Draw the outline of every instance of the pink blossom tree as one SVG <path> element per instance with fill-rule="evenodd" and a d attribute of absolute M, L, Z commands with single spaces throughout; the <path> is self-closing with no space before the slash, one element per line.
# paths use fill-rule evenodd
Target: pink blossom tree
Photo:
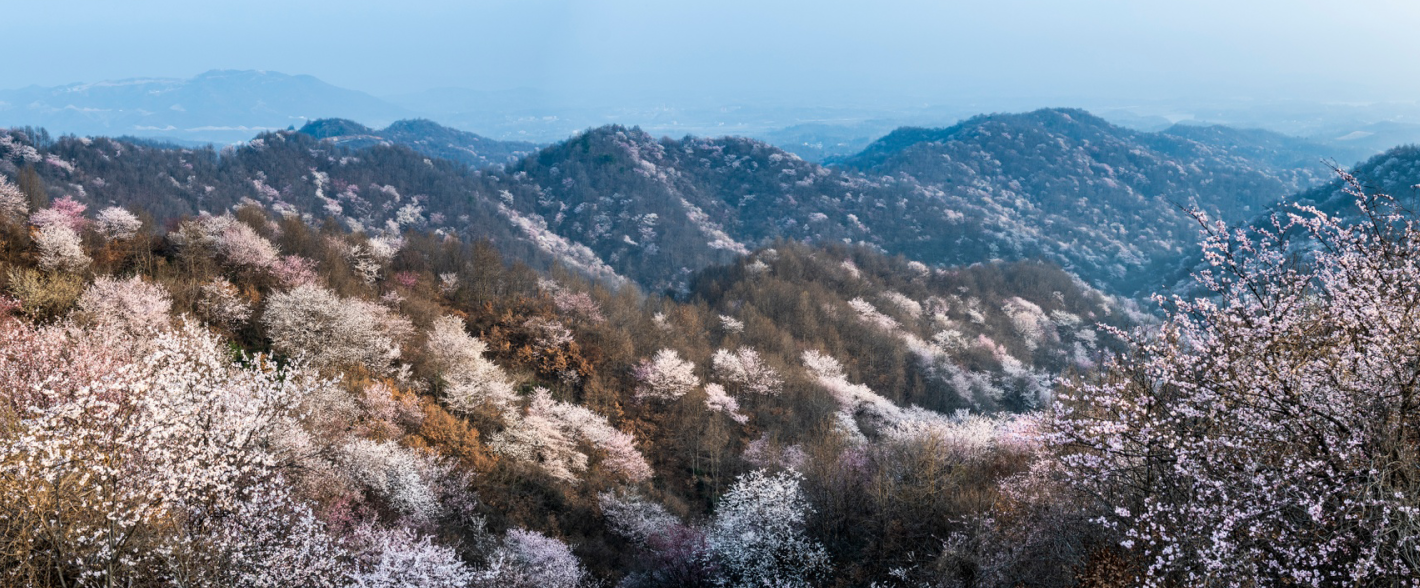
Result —
<path fill-rule="evenodd" d="M 31 224 L 42 229 L 56 224 L 65 226 L 77 234 L 82 232 L 87 226 L 89 222 L 84 216 L 87 206 L 66 196 L 53 202 L 49 208 L 42 209 L 31 215 L 30 220 Z"/>
<path fill-rule="evenodd" d="M 584 292 L 574 292 L 562 289 L 553 294 L 553 303 L 560 312 L 593 323 L 602 323 L 606 320 L 602 313 L 600 305 L 588 294 Z"/>
<path fill-rule="evenodd" d="M 285 255 L 275 262 L 270 269 L 272 275 L 283 286 L 289 289 L 293 289 L 300 286 L 315 284 L 320 280 L 319 276 L 316 272 L 316 262 L 307 258 L 295 255 Z"/>

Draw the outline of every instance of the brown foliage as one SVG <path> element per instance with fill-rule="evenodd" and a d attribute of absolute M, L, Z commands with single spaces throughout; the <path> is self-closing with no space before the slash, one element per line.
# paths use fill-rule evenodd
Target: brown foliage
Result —
<path fill-rule="evenodd" d="M 447 456 L 457 459 L 461 466 L 479 473 L 486 473 L 492 470 L 498 461 L 497 457 L 490 453 L 479 437 L 479 431 L 464 420 L 450 414 L 430 398 L 423 398 L 420 404 L 423 414 L 423 419 L 417 430 L 409 439 L 411 445 L 432 448 Z"/>

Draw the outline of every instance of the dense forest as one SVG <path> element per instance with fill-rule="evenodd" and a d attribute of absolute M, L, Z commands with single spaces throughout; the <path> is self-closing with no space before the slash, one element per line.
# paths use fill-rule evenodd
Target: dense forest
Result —
<path fill-rule="evenodd" d="M 693 273 L 781 240 L 858 244 L 932 265 L 964 265 L 991 260 L 1051 262 L 1110 294 L 1144 295 L 1167 285 L 1157 277 L 1193 248 L 1199 233 L 1189 206 L 1230 223 L 1252 218 L 1276 200 L 1327 178 L 1314 146 L 1265 134 L 1211 130 L 1140 133 L 1113 126 L 1081 110 L 1054 110 L 971 119 L 947 130 L 899 129 L 840 166 L 818 166 L 762 142 L 739 138 L 655 138 L 637 129 L 612 126 L 593 129 L 495 168 L 468 164 L 508 158 L 531 146 L 500 143 L 492 152 L 474 136 L 421 121 L 404 121 L 377 132 L 343 120 L 316 121 L 298 132 L 267 133 L 226 152 L 69 137 L 37 144 L 11 137 L 0 153 L 35 148 L 35 171 L 57 194 L 68 193 L 84 203 L 138 205 L 162 223 L 187 215 L 226 210 L 246 197 L 276 214 L 299 213 L 312 225 L 331 219 L 351 230 L 418 230 L 494 240 L 506 254 L 542 269 L 554 260 L 611 281 L 629 280 L 649 291 L 686 293 Z"/>
<path fill-rule="evenodd" d="M 632 128 L 592 130 L 505 167 L 476 169 L 392 143 L 353 149 L 298 132 L 267 133 L 236 149 L 183 149 L 12 129 L 0 136 L 0 231 L 0 575 L 21 586 L 1056 586 L 1411 585 L 1420 566 L 1414 388 L 1420 249 L 1412 216 L 1347 175 L 1338 189 L 1366 214 L 1350 220 L 1294 208 L 1283 232 L 1214 230 L 1203 244 L 1208 265 L 1195 278 L 1208 297 L 1163 301 L 1154 312 L 1097 285 L 1053 263 L 1064 249 L 1020 248 L 1005 256 L 999 217 L 944 218 L 946 197 L 902 171 L 888 179 L 809 164 L 760 143 L 738 139 L 655 140 Z M 1159 171 L 1170 163 L 1139 153 L 1111 168 L 1141 183 L 1090 194 L 1106 201 L 1121 193 L 1149 203 L 1198 176 L 1256 195 L 1288 184 L 1250 169 Z M 1049 160 L 1104 153 L 1134 148 L 1082 140 Z M 1076 112 L 1042 111 L 1028 119 L 1073 128 Z M 1298 260 L 1292 234 L 1316 252 Z M 938 139 L 905 151 L 956 148 Z"/>

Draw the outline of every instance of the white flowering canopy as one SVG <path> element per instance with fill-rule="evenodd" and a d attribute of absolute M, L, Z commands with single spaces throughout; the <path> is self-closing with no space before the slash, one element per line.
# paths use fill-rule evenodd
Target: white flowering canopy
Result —
<path fill-rule="evenodd" d="M 683 360 L 674 349 L 661 349 L 650 359 L 644 360 L 635 368 L 634 375 L 640 384 L 637 389 L 637 398 L 648 398 L 658 400 L 674 400 L 684 395 L 700 385 L 700 379 L 694 374 L 695 367 L 693 363 Z"/>

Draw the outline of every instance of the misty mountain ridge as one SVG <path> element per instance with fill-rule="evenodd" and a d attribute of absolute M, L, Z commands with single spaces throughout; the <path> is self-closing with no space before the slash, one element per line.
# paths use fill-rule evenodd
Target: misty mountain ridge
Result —
<path fill-rule="evenodd" d="M 613 124 L 633 124 L 655 135 L 746 136 L 764 140 L 810 161 L 848 158 L 898 126 L 929 127 L 964 119 L 984 108 L 976 105 L 926 103 L 898 108 L 840 105 L 801 106 L 717 101 L 711 98 L 644 100 L 602 104 L 534 89 L 482 90 L 446 87 L 381 96 L 337 87 L 313 77 L 265 71 L 213 70 L 188 79 L 140 78 L 0 91 L 0 125 L 44 127 L 56 134 L 156 139 L 189 146 L 208 142 L 227 144 L 245 141 L 257 132 L 295 127 L 320 118 L 344 118 L 379 127 L 401 119 L 424 118 L 500 141 L 551 143 L 589 128 Z M 1420 126 L 1404 105 L 1350 107 L 1286 103 L 1273 110 L 1253 106 L 1197 109 L 1197 113 L 1162 116 L 1153 113 L 1179 110 L 1164 105 L 1097 110 L 1115 124 L 1153 131 L 1166 130 L 1176 119 L 1188 124 L 1222 124 L 1232 127 L 1263 127 L 1329 146 L 1338 162 L 1359 160 L 1394 145 L 1420 140 Z"/>
<path fill-rule="evenodd" d="M 1171 266 L 1197 243 L 1197 227 L 1179 206 L 1196 206 L 1218 218 L 1243 221 L 1282 197 L 1330 178 L 1324 165 L 1307 162 L 1308 143 L 1252 134 L 1253 144 L 1214 144 L 1239 133 L 1219 128 L 1146 134 L 1118 127 L 1080 110 L 1048 109 L 1023 114 L 977 117 L 946 130 L 899 129 L 840 166 L 821 166 L 757 140 L 736 137 L 659 139 L 637 128 L 609 126 L 592 129 L 496 168 L 474 171 L 471 165 L 526 149 L 421 121 L 404 121 L 379 131 L 349 120 L 317 120 L 298 132 L 266 133 L 235 150 L 124 151 L 123 142 L 64 139 L 51 146 L 40 169 L 55 186 L 95 201 L 140 205 L 160 218 L 226 210 L 248 199 L 278 214 L 297 214 L 313 223 L 325 217 L 351 228 L 380 231 L 414 228 L 449 234 L 490 236 L 536 268 L 557 261 L 604 280 L 633 282 L 652 290 L 686 291 L 693 273 L 781 240 L 858 244 L 932 265 L 962 265 L 995 260 L 1048 260 L 1107 292 L 1129 294 L 1156 288 L 1157 268 Z M 155 167 L 169 182 L 152 183 Z M 115 157 L 119 151 L 143 157 Z"/>
<path fill-rule="evenodd" d="M 362 92 L 337 87 L 308 75 L 291 75 L 266 71 L 211 70 L 189 79 L 163 78 L 133 79 L 50 87 L 33 86 L 14 90 L 0 90 L 0 119 L 11 125 L 43 126 L 55 132 L 91 136 L 130 135 L 166 139 L 231 143 L 246 140 L 258 132 L 299 126 L 314 118 L 339 116 L 383 125 L 414 114 Z"/>
<path fill-rule="evenodd" d="M 378 131 L 347 119 L 319 119 L 300 127 L 299 132 L 310 135 L 324 141 L 355 149 L 367 147 L 377 144 L 402 144 L 427 155 L 460 162 L 476 168 L 511 163 L 535 151 L 538 146 L 532 143 L 493 140 L 476 134 L 458 130 L 425 119 L 410 119 L 397 121 Z"/>

